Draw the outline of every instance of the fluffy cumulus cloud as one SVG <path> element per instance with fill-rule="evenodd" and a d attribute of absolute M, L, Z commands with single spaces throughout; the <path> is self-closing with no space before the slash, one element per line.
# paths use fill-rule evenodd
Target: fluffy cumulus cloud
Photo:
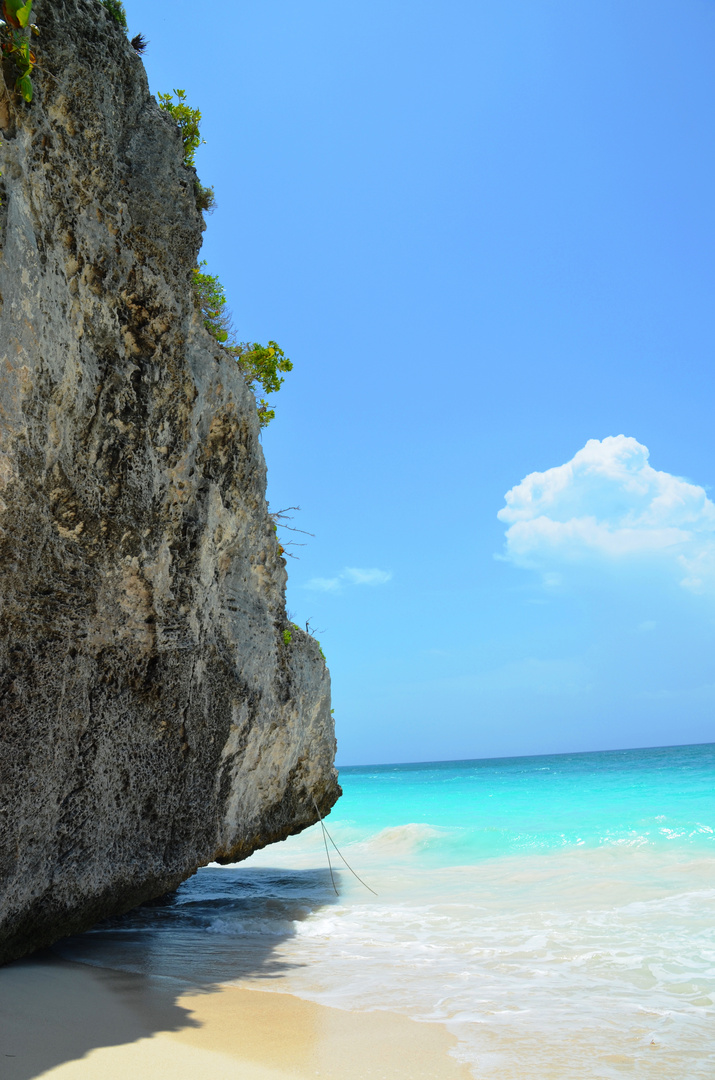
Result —
<path fill-rule="evenodd" d="M 620 435 L 590 441 L 568 462 L 543 472 L 531 473 L 505 495 L 506 504 L 497 517 L 507 524 L 505 556 L 520 566 L 543 570 L 546 580 L 558 581 L 558 569 L 579 562 L 603 560 L 625 564 L 633 560 L 658 562 L 676 571 L 683 586 L 696 590 L 715 586 L 715 506 L 701 487 L 666 472 L 655 470 L 649 463 L 649 450 L 633 438 Z"/>
<path fill-rule="evenodd" d="M 373 568 L 346 568 L 334 577 L 327 578 L 317 577 L 312 579 L 306 583 L 305 587 L 316 591 L 331 592 L 341 591 L 345 585 L 368 585 L 373 586 L 387 583 L 393 577 L 391 572 Z"/>

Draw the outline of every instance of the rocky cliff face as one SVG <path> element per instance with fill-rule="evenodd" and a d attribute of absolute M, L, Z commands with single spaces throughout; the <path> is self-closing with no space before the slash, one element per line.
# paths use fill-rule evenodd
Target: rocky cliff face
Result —
<path fill-rule="evenodd" d="M 210 860 L 237 860 L 314 822 L 338 798 L 328 674 L 316 642 L 296 629 L 285 645 L 284 568 L 265 501 L 265 470 L 254 402 L 236 366 L 208 336 L 194 310 L 190 280 L 204 228 L 176 126 L 150 96 L 142 63 L 98 0 L 36 0 L 33 14 L 41 28 L 34 100 L 28 107 L 12 89 L 15 74 L 7 64 L 0 92 L 2 195 L 0 235 L 0 962 L 10 959 L 169 890 Z"/>

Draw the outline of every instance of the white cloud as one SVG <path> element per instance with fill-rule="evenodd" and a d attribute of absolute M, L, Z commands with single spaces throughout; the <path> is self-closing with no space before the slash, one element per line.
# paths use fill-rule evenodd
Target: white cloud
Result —
<path fill-rule="evenodd" d="M 371 569 L 345 568 L 342 576 L 348 580 L 353 584 L 360 585 L 375 585 L 387 583 L 392 577 L 392 573 L 373 568 Z"/>
<path fill-rule="evenodd" d="M 368 585 L 373 586 L 387 583 L 392 577 L 392 572 L 385 571 L 375 568 L 350 568 L 346 567 L 341 573 L 332 578 L 314 578 L 307 582 L 304 587 L 308 589 L 327 592 L 339 592 L 345 584 L 358 585 Z"/>
<path fill-rule="evenodd" d="M 316 577 L 307 582 L 304 587 L 318 591 L 330 592 L 339 590 L 341 585 L 341 581 L 340 577 L 330 578 L 326 578 Z"/>
<path fill-rule="evenodd" d="M 670 564 L 684 586 L 696 591 L 715 584 L 715 506 L 701 487 L 665 472 L 655 470 L 649 463 L 649 450 L 633 438 L 620 435 L 587 442 L 571 461 L 543 472 L 532 473 L 505 495 L 506 505 L 497 516 L 509 526 L 506 535 L 506 557 L 521 566 L 540 569 L 554 583 L 555 567 L 597 559 L 622 564 L 638 559 Z"/>

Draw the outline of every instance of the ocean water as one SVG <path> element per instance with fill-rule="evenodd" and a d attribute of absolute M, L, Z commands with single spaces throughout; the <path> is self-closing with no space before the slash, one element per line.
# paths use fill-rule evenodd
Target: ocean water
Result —
<path fill-rule="evenodd" d="M 715 745 L 630 751 L 341 769 L 344 795 L 325 823 L 346 860 L 377 895 L 354 878 L 331 846 L 331 876 L 320 826 L 261 851 L 236 867 L 206 867 L 167 900 L 144 908 L 55 947 L 67 958 L 207 986 L 225 982 L 291 993 L 318 1002 L 356 1010 L 388 1009 L 422 1020 L 444 1021 L 458 1039 L 456 1052 L 481 1080 L 558 1080 L 633 1077 L 691 1080 L 715 1077 Z"/>

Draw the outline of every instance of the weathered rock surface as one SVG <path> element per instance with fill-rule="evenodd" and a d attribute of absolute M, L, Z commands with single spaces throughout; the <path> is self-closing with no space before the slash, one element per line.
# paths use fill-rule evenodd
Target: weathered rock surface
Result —
<path fill-rule="evenodd" d="M 328 674 L 316 641 L 296 630 L 285 645 L 285 570 L 265 501 L 265 469 L 253 399 L 235 365 L 208 336 L 194 310 L 190 279 L 204 229 L 176 126 L 149 95 L 143 64 L 97 0 L 36 0 L 34 14 L 42 29 L 35 101 L 27 107 L 12 90 L 14 75 L 7 63 L 0 98 L 2 193 L 0 227 L 0 963 L 168 891 L 209 860 L 232 861 L 314 823 L 338 798 Z"/>

